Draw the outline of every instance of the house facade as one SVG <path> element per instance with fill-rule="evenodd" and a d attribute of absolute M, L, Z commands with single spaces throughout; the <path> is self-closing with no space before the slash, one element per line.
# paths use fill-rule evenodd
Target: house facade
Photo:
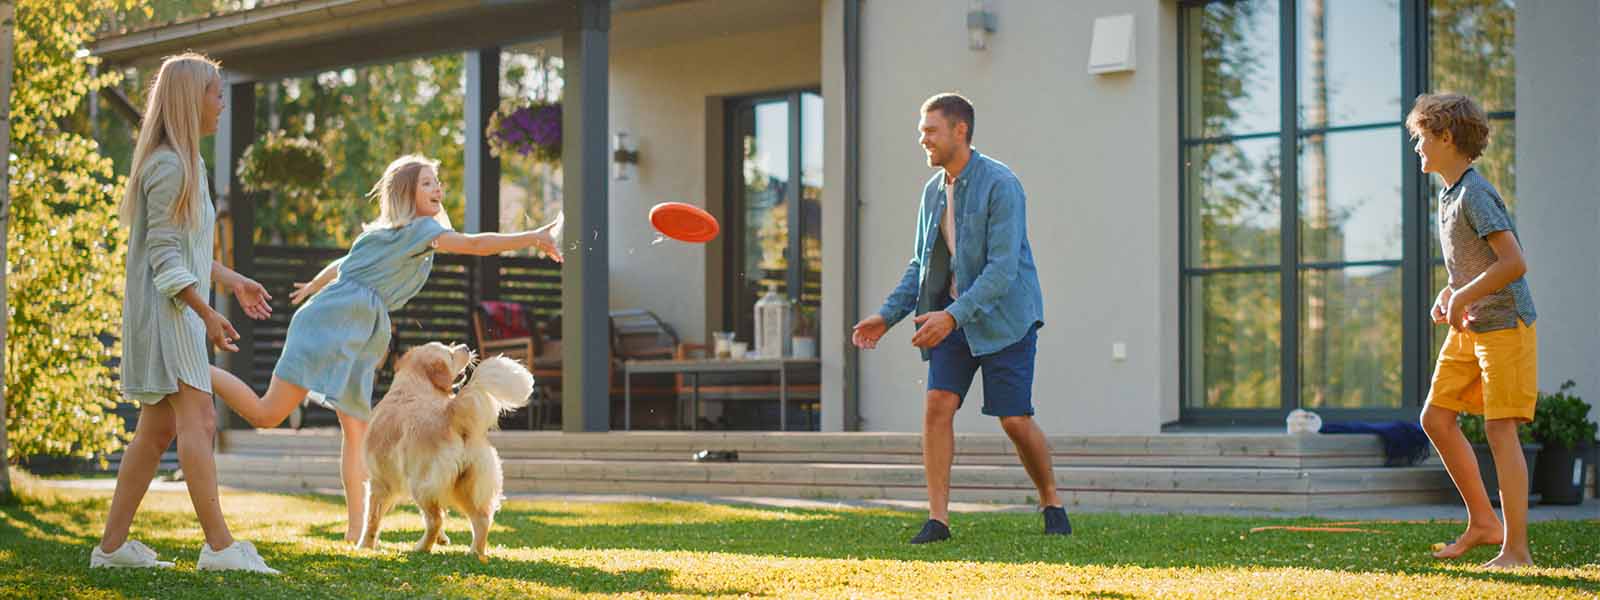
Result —
<path fill-rule="evenodd" d="M 599 2 L 604 22 L 583 21 L 591 1 L 466 3 L 297 0 L 104 39 L 95 50 L 114 64 L 144 62 L 185 47 L 206 51 L 239 68 L 235 84 L 429 52 L 532 51 L 565 57 L 569 79 L 582 72 L 589 87 L 566 83 L 568 100 L 585 102 L 584 152 L 567 152 L 567 231 L 579 264 L 567 266 L 568 311 L 602 297 L 609 308 L 649 308 L 691 342 L 728 329 L 749 340 L 752 304 L 774 285 L 816 322 L 821 371 L 820 430 L 920 431 L 926 370 L 903 322 L 872 352 L 849 347 L 850 325 L 876 309 L 906 268 L 922 184 L 932 174 L 916 141 L 919 104 L 935 92 L 960 91 L 977 107 L 974 147 L 1012 167 L 1028 192 L 1028 230 L 1044 292 L 1046 326 L 1040 331 L 1035 396 L 1039 424 L 1050 433 L 1154 433 L 1175 427 L 1278 424 L 1294 407 L 1316 410 L 1329 419 L 1412 419 L 1421 408 L 1441 333 L 1425 316 L 1444 277 L 1431 217 L 1437 182 L 1421 174 L 1401 121 L 1417 93 L 1448 89 L 1476 96 L 1492 117 L 1490 148 L 1478 167 L 1505 195 L 1520 229 L 1539 315 L 1541 390 L 1575 379 L 1580 395 L 1600 395 L 1600 315 L 1590 299 L 1600 287 L 1600 204 L 1588 179 L 1600 144 L 1600 2 L 1593 0 L 1251 0 L 1210 2 L 1163 0 L 619 0 Z M 645 215 L 664 200 L 696 203 L 720 218 L 723 234 L 705 246 L 659 241 Z M 339 41 L 366 31 L 410 31 L 427 22 L 456 24 L 467 32 L 408 41 L 386 54 Z M 313 19 L 331 24 L 317 33 L 268 35 L 244 15 Z M 263 58 L 287 44 L 323 44 L 333 58 L 273 63 Z M 480 179 L 483 155 L 467 160 L 469 215 L 499 188 Z M 639 160 L 618 180 L 610 150 L 620 132 Z M 970 407 L 956 417 L 959 432 L 994 431 L 993 421 Z M 477 80 L 466 82 L 472 106 L 493 107 L 500 98 L 485 97 Z M 583 399 L 600 393 L 577 386 L 567 405 L 606 410 Z M 600 349 L 577 347 L 569 362 L 593 361 Z"/>

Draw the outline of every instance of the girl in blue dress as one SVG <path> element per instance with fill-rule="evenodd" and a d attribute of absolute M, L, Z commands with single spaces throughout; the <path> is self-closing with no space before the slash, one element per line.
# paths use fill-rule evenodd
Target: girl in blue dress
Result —
<path fill-rule="evenodd" d="M 275 427 L 307 398 L 336 410 L 343 434 L 341 469 L 349 519 L 345 540 L 355 544 L 364 524 L 368 477 L 363 455 L 374 378 L 389 346 L 391 331 L 389 314 L 403 307 L 426 284 L 436 251 L 483 256 L 535 246 L 559 261 L 561 257 L 552 232 L 559 222 L 526 232 L 465 234 L 452 231 L 441 205 L 444 191 L 437 177 L 437 161 L 410 154 L 391 162 L 370 194 L 381 206 L 378 219 L 366 225 L 347 255 L 329 264 L 309 284 L 298 284 L 290 299 L 296 303 L 309 299 L 292 317 L 284 346 L 265 397 L 258 397 L 243 381 L 221 369 L 212 368 L 212 387 L 231 408 L 256 427 Z"/>

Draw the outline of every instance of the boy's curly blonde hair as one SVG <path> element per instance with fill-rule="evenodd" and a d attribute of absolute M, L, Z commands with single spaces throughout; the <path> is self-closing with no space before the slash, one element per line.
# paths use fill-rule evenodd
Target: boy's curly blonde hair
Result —
<path fill-rule="evenodd" d="M 1475 101 L 1464 95 L 1454 93 L 1420 94 L 1405 121 L 1405 126 L 1414 138 L 1424 130 L 1436 136 L 1448 131 L 1450 141 L 1461 154 L 1473 160 L 1481 156 L 1488 143 L 1488 121 L 1486 113 Z"/>

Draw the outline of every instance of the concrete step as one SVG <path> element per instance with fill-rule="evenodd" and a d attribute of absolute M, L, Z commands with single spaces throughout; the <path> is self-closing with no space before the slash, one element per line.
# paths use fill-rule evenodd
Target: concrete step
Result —
<path fill-rule="evenodd" d="M 1054 469 L 1058 486 L 1066 501 L 1075 505 L 1103 507 L 1220 507 L 1296 510 L 1445 502 L 1453 498 L 1448 476 L 1438 467 L 1272 469 L 1184 467 L 1086 467 L 1062 465 Z M 647 494 L 677 496 L 761 496 L 869 499 L 925 499 L 924 477 L 921 465 L 845 463 L 700 463 L 693 462 L 563 459 L 504 459 L 507 493 Z M 339 487 L 338 458 L 324 455 L 280 457 L 226 453 L 218 456 L 218 471 L 224 485 L 261 489 L 296 490 Z M 968 502 L 1036 503 L 1036 491 L 1024 470 L 1014 463 L 1009 465 L 958 465 L 952 468 L 952 500 Z"/>
<path fill-rule="evenodd" d="M 729 450 L 738 452 L 740 463 L 844 463 L 921 465 L 921 435 L 904 433 L 731 432 L 623 432 L 580 434 L 517 431 L 491 433 L 491 440 L 505 458 L 682 462 L 699 450 Z M 1068 466 L 1293 469 L 1383 466 L 1382 445 L 1374 435 L 1182 434 L 1048 436 L 1055 465 Z M 286 456 L 337 456 L 340 447 L 337 429 L 293 430 L 228 431 L 224 447 L 227 452 L 245 455 Z M 1016 453 L 1004 434 L 958 434 L 955 465 L 1016 466 Z"/>

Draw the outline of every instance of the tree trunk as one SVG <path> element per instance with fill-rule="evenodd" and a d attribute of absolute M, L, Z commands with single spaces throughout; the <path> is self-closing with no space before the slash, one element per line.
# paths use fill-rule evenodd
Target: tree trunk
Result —
<path fill-rule="evenodd" d="M 11 151 L 10 128 L 9 124 L 12 87 L 15 0 L 0 0 L 0 501 L 10 500 L 12 493 L 11 482 L 9 478 L 9 448 L 6 420 L 9 405 L 6 394 L 4 375 L 7 370 L 5 357 L 6 337 L 8 327 L 7 294 L 6 251 L 11 204 L 9 189 L 9 158 Z"/>

